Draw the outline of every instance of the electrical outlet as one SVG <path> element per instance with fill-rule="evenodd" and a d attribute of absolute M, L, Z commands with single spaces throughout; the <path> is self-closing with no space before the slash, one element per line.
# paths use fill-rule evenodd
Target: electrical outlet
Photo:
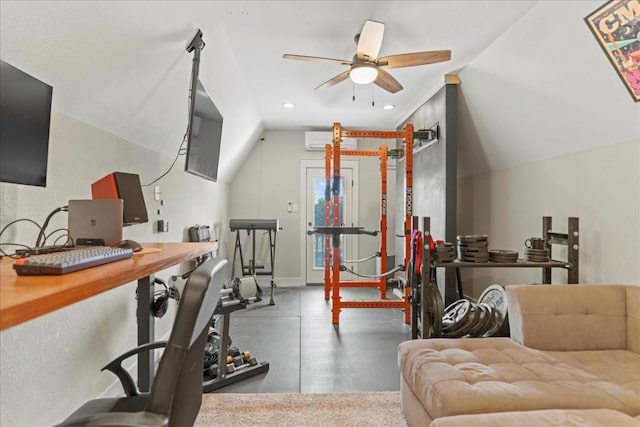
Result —
<path fill-rule="evenodd" d="M 169 225 L 168 221 L 160 220 L 158 220 L 157 223 L 157 232 L 168 232 L 169 230 Z"/>
<path fill-rule="evenodd" d="M 287 212 L 291 213 L 293 210 L 293 202 L 291 201 L 289 201 L 287 207 Z"/>

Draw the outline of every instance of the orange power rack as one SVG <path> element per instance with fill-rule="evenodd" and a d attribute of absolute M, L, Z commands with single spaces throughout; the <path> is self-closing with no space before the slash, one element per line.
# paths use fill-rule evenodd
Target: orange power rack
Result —
<path fill-rule="evenodd" d="M 387 176 L 388 148 L 383 144 L 379 150 L 341 150 L 341 139 L 345 137 L 381 139 L 403 139 L 405 164 L 405 214 L 404 225 L 405 243 L 404 266 L 408 265 L 410 254 L 410 236 L 412 212 L 412 185 L 413 141 L 414 133 L 412 124 L 406 124 L 403 131 L 355 131 L 343 130 L 339 122 L 333 124 L 333 146 L 327 144 L 325 152 L 326 180 L 327 186 L 325 212 L 325 224 L 331 224 L 331 213 L 333 213 L 332 225 L 336 228 L 340 227 L 340 205 L 339 200 L 340 162 L 341 156 L 372 156 L 380 158 L 381 185 L 380 251 L 381 257 L 380 271 L 387 272 Z M 332 309 L 332 322 L 338 325 L 341 308 L 396 308 L 403 309 L 405 323 L 409 324 L 411 320 L 410 289 L 405 286 L 403 300 L 386 300 L 387 279 L 385 274 L 375 281 L 340 281 L 340 249 L 339 238 L 335 239 L 325 234 L 325 299 L 328 300 L 331 291 Z M 381 300 L 343 301 L 340 296 L 340 287 L 379 287 Z M 333 193 L 329 195 L 329 188 L 333 188 Z"/>

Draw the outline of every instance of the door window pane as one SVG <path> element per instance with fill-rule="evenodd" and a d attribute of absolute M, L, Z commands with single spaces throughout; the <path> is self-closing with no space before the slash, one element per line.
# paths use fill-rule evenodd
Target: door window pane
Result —
<path fill-rule="evenodd" d="M 330 209 L 329 218 L 329 222 L 326 221 L 325 213 L 327 197 L 332 201 L 332 194 L 330 188 L 328 190 L 326 184 L 326 179 L 322 178 L 313 178 L 314 205 L 314 226 L 327 226 L 333 224 L 333 208 Z M 313 269 L 324 269 L 325 234 L 313 234 Z M 339 200 L 340 206 L 340 219 L 339 223 L 343 226 L 345 215 L 344 205 L 345 187 L 345 179 L 341 175 L 340 180 Z M 343 260 L 344 257 L 344 236 L 341 235 L 340 255 Z"/>

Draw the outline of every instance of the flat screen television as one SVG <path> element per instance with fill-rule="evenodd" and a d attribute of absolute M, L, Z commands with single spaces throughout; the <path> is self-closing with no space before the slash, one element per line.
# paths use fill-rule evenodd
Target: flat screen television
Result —
<path fill-rule="evenodd" d="M 46 187 L 52 92 L 51 86 L 18 69 L 4 61 L 0 61 L 0 181 L 28 185 Z"/>
<path fill-rule="evenodd" d="M 222 135 L 223 117 L 207 93 L 198 79 L 195 95 L 195 101 L 193 110 L 190 115 L 190 121 L 187 139 L 187 148 L 185 166 L 186 171 L 193 174 L 212 181 L 217 180 Z"/>

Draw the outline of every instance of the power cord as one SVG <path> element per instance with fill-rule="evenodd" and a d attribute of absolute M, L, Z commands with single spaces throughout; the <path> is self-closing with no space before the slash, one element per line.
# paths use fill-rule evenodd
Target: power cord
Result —
<path fill-rule="evenodd" d="M 45 244 L 43 240 L 44 237 L 46 242 L 45 233 L 46 229 L 51 219 L 56 213 L 61 212 L 68 212 L 68 206 L 63 206 L 55 209 L 48 214 L 43 225 L 40 229 L 40 232 L 37 238 L 35 245 L 36 248 L 41 247 L 41 244 Z"/>
<path fill-rule="evenodd" d="M 21 218 L 10 222 L 4 226 L 0 232 L 0 239 L 7 229 L 14 224 L 21 222 L 28 222 L 36 226 L 39 231 L 39 235 L 45 236 L 43 243 L 54 234 L 64 230 L 67 234 L 56 238 L 52 247 L 44 248 L 38 246 L 34 247 L 22 243 L 14 242 L 0 242 L 0 255 L 16 259 L 26 257 L 40 253 L 49 252 L 63 249 L 74 244 L 66 229 L 57 229 L 47 235 L 45 235 L 43 226 L 41 226 L 36 222 L 27 218 Z M 6 252 L 2 247 L 11 246 L 20 248 L 11 253 Z M 58 246 L 58 243 L 62 237 L 66 237 L 66 242 Z M 52 213 L 49 218 L 54 214 Z"/>
<path fill-rule="evenodd" d="M 189 132 L 189 127 L 191 107 L 189 106 L 188 109 L 189 115 L 187 121 L 187 128 L 184 135 L 175 157 L 172 163 L 168 169 L 162 174 L 157 178 L 150 182 L 146 184 L 142 184 L 141 187 L 148 187 L 152 185 L 161 179 L 169 173 L 173 168 L 179 157 L 186 154 L 187 150 L 184 146 L 185 142 L 187 141 L 187 137 Z M 189 105 L 191 104 L 190 100 L 192 96 L 193 88 L 190 88 L 188 97 L 188 101 Z"/>

